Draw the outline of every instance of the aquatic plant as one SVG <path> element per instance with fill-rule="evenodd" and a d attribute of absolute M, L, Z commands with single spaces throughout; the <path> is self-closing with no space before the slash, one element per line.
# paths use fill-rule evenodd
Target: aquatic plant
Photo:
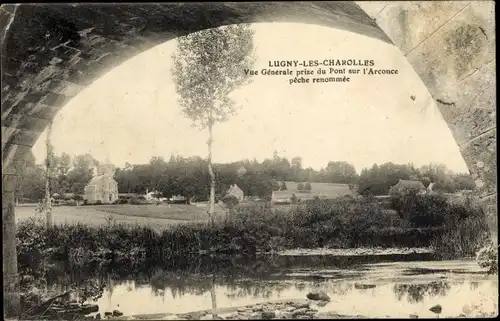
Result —
<path fill-rule="evenodd" d="M 449 219 L 442 221 L 441 225 L 420 227 L 390 211 L 375 200 L 348 201 L 344 200 L 317 200 L 284 209 L 277 209 L 265 204 L 235 208 L 229 214 L 210 223 L 191 222 L 173 226 L 159 234 L 149 227 L 109 224 L 98 227 L 80 224 L 72 225 L 57 225 L 47 230 L 42 221 L 31 220 L 20 222 L 18 229 L 20 265 L 26 266 L 35 258 L 51 257 L 78 265 L 84 265 L 90 262 L 119 262 L 123 264 L 140 264 L 149 260 L 186 260 L 204 253 L 216 255 L 240 255 L 253 256 L 260 252 L 272 252 L 294 248 L 312 248 L 325 247 L 346 248 L 372 246 L 387 247 L 425 247 L 433 245 L 436 250 L 456 256 L 469 256 L 478 250 L 478 236 L 485 227 L 481 219 L 483 214 L 470 204 L 446 204 L 440 215 Z M 435 205 L 426 205 L 425 209 L 435 209 Z M 407 201 L 404 206 L 409 208 L 413 206 Z M 419 198 L 417 205 L 422 203 Z"/>
<path fill-rule="evenodd" d="M 493 274 L 498 272 L 498 247 L 496 246 L 491 241 L 479 250 L 476 256 L 476 261 L 480 267 L 487 268 L 489 269 L 489 273 Z"/>

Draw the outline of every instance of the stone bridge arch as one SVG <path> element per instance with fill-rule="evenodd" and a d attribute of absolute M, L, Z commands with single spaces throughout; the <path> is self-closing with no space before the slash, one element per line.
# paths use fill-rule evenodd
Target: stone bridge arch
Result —
<path fill-rule="evenodd" d="M 414 68 L 431 93 L 459 146 L 466 163 L 476 182 L 476 192 L 482 201 L 493 238 L 497 239 L 496 139 L 495 40 L 494 1 L 393 2 L 389 1 L 371 2 L 336 1 L 330 2 L 191 3 L 97 5 L 75 4 L 31 5 L 1 5 L 0 10 L 2 65 L 2 200 L 5 296 L 6 311 L 16 311 L 15 293 L 17 268 L 15 247 L 13 193 L 16 182 L 15 169 L 62 106 L 94 80 L 123 61 L 155 45 L 185 34 L 203 29 L 239 22 L 298 22 L 318 24 L 366 35 L 398 46 Z"/>

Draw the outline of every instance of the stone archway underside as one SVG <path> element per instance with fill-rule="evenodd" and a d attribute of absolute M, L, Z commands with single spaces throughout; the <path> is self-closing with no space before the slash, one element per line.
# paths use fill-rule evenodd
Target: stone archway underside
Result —
<path fill-rule="evenodd" d="M 299 22 L 312 23 L 347 30 L 392 43 L 399 47 L 423 81 L 436 101 L 458 144 L 469 169 L 476 181 L 476 191 L 484 206 L 492 233 L 496 239 L 497 232 L 496 213 L 496 102 L 494 1 L 392 2 L 345 2 L 286 2 L 185 4 L 101 5 L 68 4 L 39 6 L 35 5 L 1 5 L 0 18 L 2 45 L 2 175 L 3 187 L 4 277 L 17 273 L 17 269 L 5 262 L 16 254 L 7 250 L 7 238 L 12 238 L 14 219 L 12 193 L 16 181 L 14 168 L 20 163 L 58 110 L 88 84 L 123 61 L 155 45 L 193 31 L 239 22 Z"/>

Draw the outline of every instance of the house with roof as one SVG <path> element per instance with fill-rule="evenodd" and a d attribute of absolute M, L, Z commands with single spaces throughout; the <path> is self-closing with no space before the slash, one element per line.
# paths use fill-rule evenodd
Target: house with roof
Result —
<path fill-rule="evenodd" d="M 104 164 L 97 167 L 97 176 L 93 177 L 84 189 L 84 200 L 89 204 L 95 204 L 99 203 L 104 204 L 110 204 L 114 202 L 118 199 L 118 186 L 117 182 L 113 178 L 115 170 L 114 166 L 110 164 Z"/>
<path fill-rule="evenodd" d="M 401 191 L 405 189 L 411 189 L 417 191 L 422 194 L 427 192 L 428 191 L 421 181 L 411 180 L 404 180 L 400 179 L 399 182 L 390 188 L 391 191 Z"/>
<path fill-rule="evenodd" d="M 226 193 L 226 196 L 233 196 L 237 198 L 240 202 L 244 200 L 244 193 L 236 184 L 232 184 Z"/>

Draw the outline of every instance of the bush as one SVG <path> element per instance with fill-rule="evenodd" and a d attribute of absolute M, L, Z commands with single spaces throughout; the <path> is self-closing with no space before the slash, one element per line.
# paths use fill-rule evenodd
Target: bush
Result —
<path fill-rule="evenodd" d="M 44 250 L 51 249 L 60 259 L 80 263 L 102 261 L 130 262 L 134 264 L 145 264 L 147 260 L 171 261 L 177 258 L 197 257 L 201 253 L 254 255 L 259 252 L 275 251 L 279 249 L 328 247 L 345 248 L 364 246 L 398 247 L 433 246 L 437 252 L 467 257 L 476 250 L 481 240 L 478 236 L 486 228 L 482 212 L 468 202 L 446 202 L 444 209 L 438 208 L 440 214 L 447 218 L 440 226 L 426 227 L 415 227 L 415 221 L 406 221 L 385 208 L 380 202 L 366 198 L 355 202 L 341 199 L 331 200 L 316 199 L 284 210 L 275 209 L 268 203 L 234 207 L 230 214 L 213 223 L 190 223 L 174 226 L 160 233 L 145 227 L 115 225 L 96 227 L 81 225 L 57 225 L 46 231 L 43 223 L 28 220 L 20 223 L 18 229 L 20 265 L 44 255 Z M 409 203 L 404 203 L 403 210 L 413 213 Z M 425 217 L 433 217 L 428 213 L 419 213 Z M 424 210 L 436 208 L 429 205 Z M 411 219 L 411 214 L 402 216 Z"/>
<path fill-rule="evenodd" d="M 239 203 L 239 202 L 238 198 L 232 195 L 228 195 L 222 198 L 222 202 L 230 209 L 232 209 L 236 207 Z"/>

